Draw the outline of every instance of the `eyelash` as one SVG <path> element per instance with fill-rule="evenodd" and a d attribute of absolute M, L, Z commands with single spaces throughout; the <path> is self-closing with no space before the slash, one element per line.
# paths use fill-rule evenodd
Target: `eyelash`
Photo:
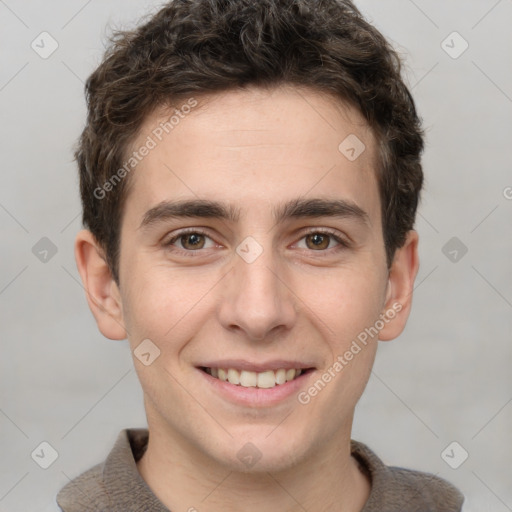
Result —
<path fill-rule="evenodd" d="M 199 228 L 194 228 L 192 229 L 186 229 L 175 235 L 163 244 L 165 248 L 171 248 L 172 251 L 185 256 L 192 257 L 196 257 L 202 251 L 201 249 L 193 250 L 186 250 L 172 247 L 175 242 L 183 236 L 190 234 L 198 234 L 212 239 L 207 232 Z M 302 235 L 301 240 L 309 235 L 314 234 L 326 235 L 334 239 L 339 245 L 333 248 L 315 251 L 313 250 L 308 250 L 312 252 L 325 253 L 320 256 L 321 257 L 328 255 L 331 253 L 350 248 L 350 244 L 345 240 L 343 239 L 333 231 L 325 228 L 323 229 L 311 229 Z"/>

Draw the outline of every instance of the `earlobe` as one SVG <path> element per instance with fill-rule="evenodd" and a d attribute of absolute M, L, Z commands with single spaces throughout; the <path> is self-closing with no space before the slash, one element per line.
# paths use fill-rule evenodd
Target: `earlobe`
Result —
<path fill-rule="evenodd" d="M 416 231 L 412 230 L 408 232 L 406 240 L 403 246 L 396 251 L 390 271 L 386 295 L 386 299 L 383 313 L 387 320 L 384 327 L 379 334 L 379 340 L 384 341 L 389 341 L 399 336 L 405 327 L 411 309 L 414 284 L 419 266 L 418 247 L 418 235 Z"/>
<path fill-rule="evenodd" d="M 86 297 L 90 308 L 96 320 L 99 329 L 103 335 L 110 339 L 121 340 L 126 338 L 126 331 L 124 324 L 121 299 L 118 287 L 113 278 L 101 248 L 92 233 L 87 230 L 82 230 L 77 234 L 75 242 L 75 257 L 77 265 L 86 293 Z"/>

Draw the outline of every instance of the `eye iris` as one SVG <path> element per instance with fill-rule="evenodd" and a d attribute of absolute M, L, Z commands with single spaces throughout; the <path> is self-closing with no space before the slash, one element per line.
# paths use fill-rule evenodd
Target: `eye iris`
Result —
<path fill-rule="evenodd" d="M 314 233 L 314 234 L 307 235 L 306 239 L 308 247 L 310 248 L 319 249 L 325 249 L 328 247 L 329 243 L 329 236 L 318 233 Z M 313 245 L 313 247 L 309 247 L 309 241 L 311 241 Z"/>
<path fill-rule="evenodd" d="M 196 233 L 190 233 L 182 236 L 181 241 L 183 247 L 193 249 L 201 249 L 204 245 L 204 236 L 200 234 Z"/>

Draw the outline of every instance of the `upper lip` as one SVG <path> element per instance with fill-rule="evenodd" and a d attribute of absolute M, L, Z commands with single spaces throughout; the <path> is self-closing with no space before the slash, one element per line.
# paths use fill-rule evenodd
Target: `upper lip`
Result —
<path fill-rule="evenodd" d="M 307 369 L 315 367 L 312 364 L 295 361 L 285 360 L 272 360 L 265 362 L 253 362 L 245 360 L 235 359 L 231 359 L 229 360 L 224 360 L 210 361 L 199 364 L 197 367 L 210 368 L 217 368 L 230 369 L 228 368 L 256 372 L 261 372 L 269 370 L 290 369 Z"/>

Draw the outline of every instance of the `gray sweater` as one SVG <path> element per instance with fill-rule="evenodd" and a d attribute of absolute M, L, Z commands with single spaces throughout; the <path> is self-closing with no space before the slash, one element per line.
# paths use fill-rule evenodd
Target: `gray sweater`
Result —
<path fill-rule="evenodd" d="M 136 463 L 145 451 L 148 439 L 148 431 L 144 429 L 129 429 L 121 431 L 112 450 L 104 462 L 93 467 L 67 484 L 58 494 L 57 503 L 64 512 L 170 512 L 152 492 L 138 472 Z M 369 498 L 361 512 L 460 512 L 464 497 L 458 490 L 447 482 L 431 474 L 394 467 L 388 467 L 364 444 L 352 440 L 352 454 L 358 461 L 371 480 L 371 490 Z"/>

